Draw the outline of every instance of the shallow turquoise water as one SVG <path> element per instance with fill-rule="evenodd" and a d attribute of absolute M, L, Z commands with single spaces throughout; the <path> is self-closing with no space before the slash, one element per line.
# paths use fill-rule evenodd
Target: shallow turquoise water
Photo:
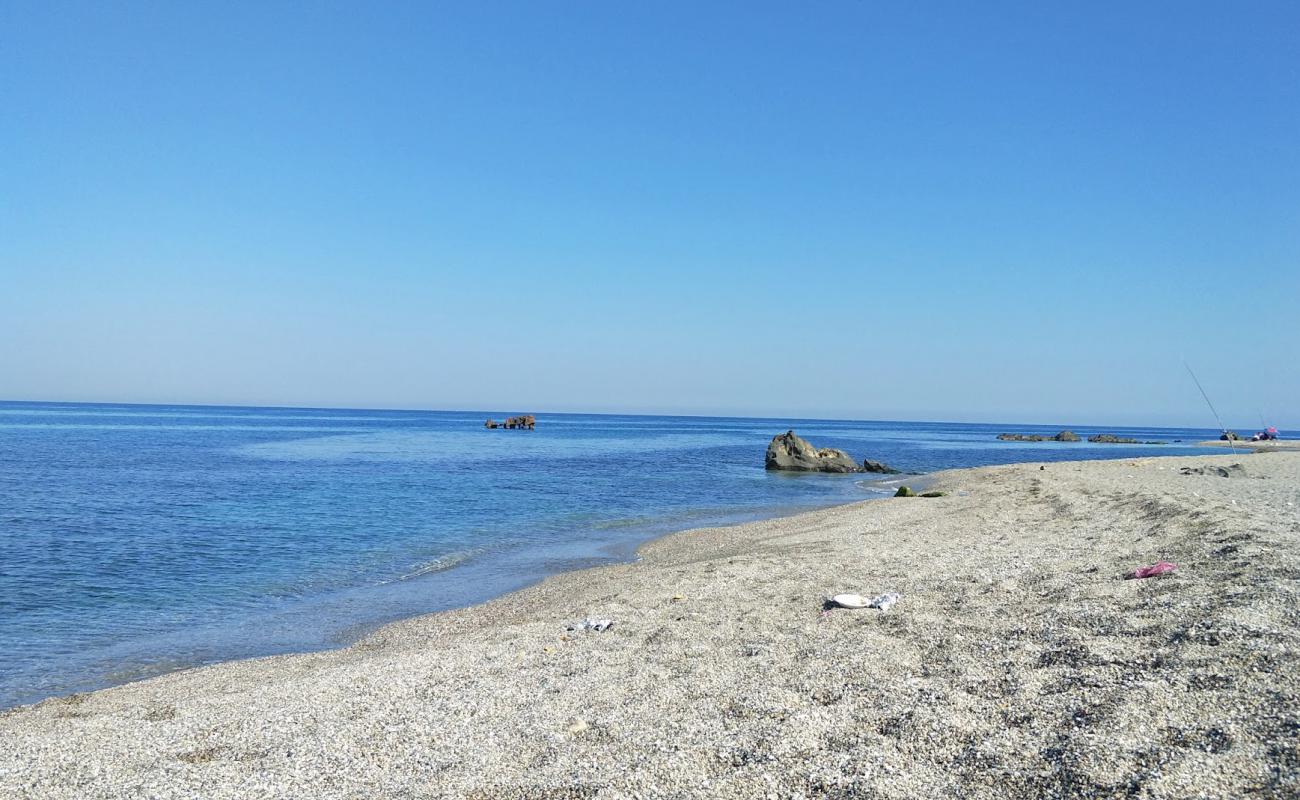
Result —
<path fill-rule="evenodd" d="M 636 543 L 668 531 L 803 510 L 882 495 L 860 476 L 770 474 L 763 469 L 763 452 L 771 436 L 792 427 L 812 441 L 917 472 L 994 463 L 1200 452 L 1183 445 L 1145 446 L 997 442 L 1001 430 L 1055 433 L 1043 426 L 539 414 L 537 431 L 486 431 L 481 422 L 508 412 L 424 412 L 0 403 L 0 707 L 217 660 L 333 646 L 394 618 L 486 600 L 560 570 L 628 557 Z M 1109 429 L 1142 439 L 1199 441 L 1212 430 Z"/>

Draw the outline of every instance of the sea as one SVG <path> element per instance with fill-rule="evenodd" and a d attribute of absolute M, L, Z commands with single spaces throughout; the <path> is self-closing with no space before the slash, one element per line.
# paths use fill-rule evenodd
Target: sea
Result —
<path fill-rule="evenodd" d="M 632 559 L 639 544 L 669 532 L 781 515 L 890 495 L 897 482 L 881 484 L 877 476 L 772 473 L 764 470 L 765 447 L 773 435 L 792 429 L 819 446 L 835 447 L 915 473 L 991 464 L 1215 452 L 1194 447 L 1216 430 L 1112 427 L 1104 431 L 1161 445 L 999 442 L 1000 431 L 1053 434 L 1064 426 L 538 413 L 536 430 L 485 430 L 483 422 L 513 411 L 412 411 L 0 402 L 0 709 L 218 661 L 344 646 L 389 620 L 483 602 L 561 571 Z M 1102 429 L 1072 426 L 1083 437 Z"/>

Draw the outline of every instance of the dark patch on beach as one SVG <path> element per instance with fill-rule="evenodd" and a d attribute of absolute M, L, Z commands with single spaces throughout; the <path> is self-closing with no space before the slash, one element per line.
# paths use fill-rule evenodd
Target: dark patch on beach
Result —
<path fill-rule="evenodd" d="M 164 721 L 176 718 L 176 710 L 174 705 L 166 705 L 148 710 L 143 717 L 146 721 L 153 722 Z"/>
<path fill-rule="evenodd" d="M 843 784 L 830 782 L 827 778 L 814 777 L 809 779 L 804 787 L 803 796 L 820 800 L 881 800 L 886 796 L 879 792 L 872 783 L 862 779 L 852 778 Z"/>
<path fill-rule="evenodd" d="M 1173 645 L 1194 644 L 1215 647 L 1219 646 L 1223 641 L 1220 631 L 1209 628 L 1197 623 L 1193 623 L 1174 632 L 1169 638 L 1169 644 Z"/>
<path fill-rule="evenodd" d="M 1037 664 L 1039 668 L 1055 667 L 1064 665 L 1069 667 L 1076 668 L 1086 665 L 1091 662 L 1091 656 L 1088 650 L 1083 644 L 1076 642 L 1071 642 L 1045 651 L 1040 654 Z"/>
<path fill-rule="evenodd" d="M 1195 673 L 1187 677 L 1187 684 L 1189 688 L 1199 690 L 1222 690 L 1232 688 L 1235 684 L 1235 678 L 1228 675 L 1209 673 Z"/>
<path fill-rule="evenodd" d="M 218 758 L 222 749 L 215 746 L 208 746 L 184 752 L 177 755 L 178 760 L 188 764 L 200 764 L 212 762 Z"/>
<path fill-rule="evenodd" d="M 877 730 L 881 735 L 896 738 L 900 738 L 914 727 L 914 713 L 909 711 L 902 714 L 886 717 L 878 723 Z"/>
<path fill-rule="evenodd" d="M 1205 729 L 1185 729 L 1172 727 L 1165 729 L 1165 741 L 1171 746 L 1217 754 L 1231 750 L 1234 744 L 1232 737 L 1218 727 L 1213 727 Z"/>
<path fill-rule="evenodd" d="M 572 784 L 559 787 L 518 785 L 488 785 L 468 791 L 464 796 L 468 800 L 589 800 L 596 797 L 609 787 L 602 784 Z"/>

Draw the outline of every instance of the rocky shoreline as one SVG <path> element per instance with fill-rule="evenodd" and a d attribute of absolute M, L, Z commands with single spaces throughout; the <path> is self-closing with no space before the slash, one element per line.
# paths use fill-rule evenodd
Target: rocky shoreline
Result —
<path fill-rule="evenodd" d="M 1295 797 L 1300 791 L 1296 752 L 1300 741 L 1300 454 L 1277 452 L 1244 456 L 1172 457 L 987 467 L 931 476 L 942 497 L 876 500 L 779 519 L 675 534 L 645 545 L 638 562 L 563 574 L 485 605 L 393 623 L 345 650 L 221 664 L 0 713 L 0 796 L 19 798 L 218 798 L 849 797 L 1022 799 L 1049 797 Z M 826 608 L 827 598 L 846 594 L 891 599 L 890 608 Z"/>

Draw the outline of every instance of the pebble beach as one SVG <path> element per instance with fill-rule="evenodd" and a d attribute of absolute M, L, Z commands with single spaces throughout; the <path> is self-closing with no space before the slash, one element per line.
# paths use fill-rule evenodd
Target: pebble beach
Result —
<path fill-rule="evenodd" d="M 927 487 L 944 495 L 875 500 L 777 519 L 675 534 L 644 545 L 636 562 L 567 573 L 482 605 L 393 623 L 343 650 L 226 663 L 0 712 L 0 796 L 19 798 L 487 798 L 758 797 L 787 798 L 1296 797 L 1300 789 L 1300 452 L 1281 452 L 988 467 L 927 475 Z M 829 607 L 832 594 L 901 595 L 889 611 Z M 1137 581 L 1125 576 L 1163 559 L 1178 565 L 1172 573 Z"/>

